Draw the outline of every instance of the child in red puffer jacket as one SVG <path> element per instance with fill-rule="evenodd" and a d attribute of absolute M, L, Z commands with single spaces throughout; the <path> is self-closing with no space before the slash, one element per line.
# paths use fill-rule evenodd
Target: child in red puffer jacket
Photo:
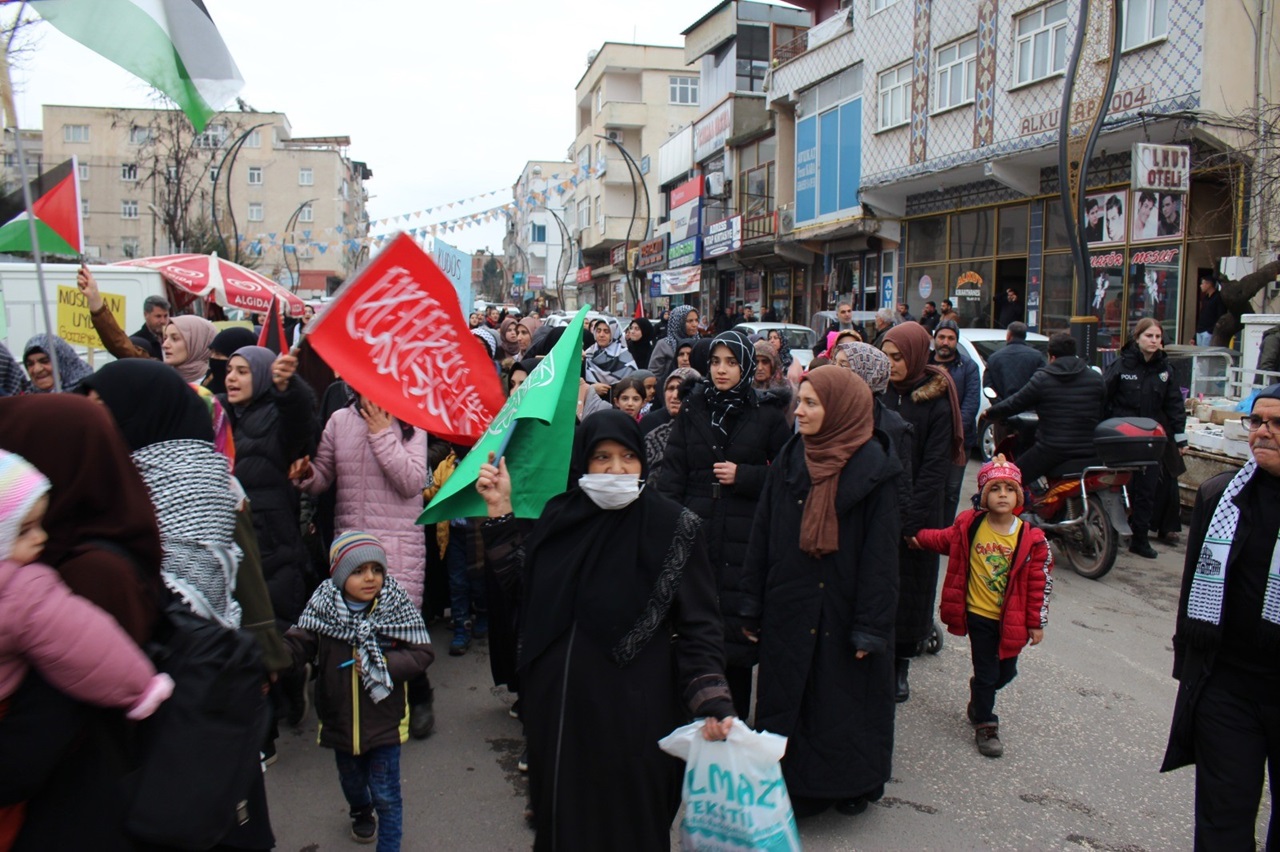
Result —
<path fill-rule="evenodd" d="M 974 669 L 967 712 L 980 754 L 997 758 L 1004 752 L 994 708 L 996 692 L 1017 676 L 1017 656 L 1026 644 L 1037 645 L 1043 638 L 1051 587 L 1052 554 L 1043 532 L 1018 518 L 1015 512 L 1023 503 L 1021 472 L 1000 454 L 979 471 L 980 508 L 960 513 L 950 528 L 918 531 L 911 546 L 949 555 L 940 609 L 941 619 L 953 635 L 969 635 Z"/>

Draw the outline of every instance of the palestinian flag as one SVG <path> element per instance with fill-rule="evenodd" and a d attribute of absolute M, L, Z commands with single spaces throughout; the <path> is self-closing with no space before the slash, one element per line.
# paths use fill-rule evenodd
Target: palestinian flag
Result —
<path fill-rule="evenodd" d="M 167 94 L 187 115 L 198 134 L 203 131 L 209 120 L 243 89 L 243 79 L 202 0 L 38 0 L 30 4 L 49 24 Z"/>
<path fill-rule="evenodd" d="M 75 157 L 39 176 L 29 185 L 39 247 L 43 254 L 79 256 L 83 253 L 83 236 L 78 164 Z M 0 200 L 0 221 L 6 221 L 0 228 L 0 252 L 32 252 L 29 224 L 21 188 Z"/>

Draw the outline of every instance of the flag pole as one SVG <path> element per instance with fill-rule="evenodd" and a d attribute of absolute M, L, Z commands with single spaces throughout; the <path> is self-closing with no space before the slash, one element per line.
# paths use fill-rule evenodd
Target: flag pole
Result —
<path fill-rule="evenodd" d="M 54 382 L 54 392 L 60 392 L 62 388 L 59 363 L 56 348 L 57 337 L 45 284 L 42 256 L 38 241 L 38 236 L 22 140 L 20 122 L 15 108 L 10 118 L 15 135 L 15 144 L 24 204 L 28 220 L 28 227 L 45 325 L 48 336 L 55 341 L 55 351 L 47 353 L 51 364 Z M 12 41 L 18 29 L 27 1 L 23 0 L 6 43 L 4 61 L 7 69 Z M 6 94 L 12 97 L 11 91 Z"/>

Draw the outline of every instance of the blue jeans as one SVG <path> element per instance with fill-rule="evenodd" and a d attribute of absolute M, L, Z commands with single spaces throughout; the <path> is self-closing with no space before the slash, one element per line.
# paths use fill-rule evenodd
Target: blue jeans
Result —
<path fill-rule="evenodd" d="M 473 532 L 468 526 L 450 525 L 449 540 L 445 554 L 445 560 L 448 573 L 451 601 L 451 616 L 455 626 L 474 619 L 477 614 L 487 612 L 482 572 L 470 570 L 468 562 L 468 544 Z"/>
<path fill-rule="evenodd" d="M 371 804 L 375 807 L 378 817 L 377 852 L 398 852 L 401 847 L 403 815 L 400 781 L 400 744 L 375 747 L 361 755 L 353 755 L 340 751 L 334 752 L 343 793 L 352 809 L 366 808 Z"/>

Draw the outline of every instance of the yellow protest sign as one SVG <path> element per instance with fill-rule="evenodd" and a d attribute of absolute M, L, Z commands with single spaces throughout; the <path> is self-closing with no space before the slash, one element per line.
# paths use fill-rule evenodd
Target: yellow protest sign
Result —
<path fill-rule="evenodd" d="M 57 289 L 57 312 L 56 323 L 58 336 L 74 345 L 99 348 L 103 348 L 102 342 L 93 325 L 86 299 L 77 287 L 59 285 Z M 103 301 L 120 327 L 124 329 L 125 317 L 126 297 L 118 294 L 102 293 Z"/>

